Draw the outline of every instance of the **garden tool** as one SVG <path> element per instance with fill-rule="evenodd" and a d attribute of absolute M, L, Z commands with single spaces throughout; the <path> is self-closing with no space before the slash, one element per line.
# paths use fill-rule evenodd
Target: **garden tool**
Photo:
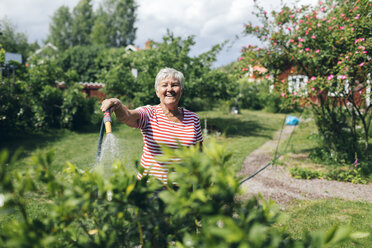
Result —
<path fill-rule="evenodd" d="M 97 151 L 96 159 L 97 163 L 100 161 L 102 146 L 103 137 L 104 133 L 103 130 L 105 126 L 106 134 L 112 133 L 112 129 L 111 126 L 112 122 L 111 115 L 111 110 L 110 108 L 104 112 L 104 116 L 102 121 L 100 131 L 98 144 Z"/>

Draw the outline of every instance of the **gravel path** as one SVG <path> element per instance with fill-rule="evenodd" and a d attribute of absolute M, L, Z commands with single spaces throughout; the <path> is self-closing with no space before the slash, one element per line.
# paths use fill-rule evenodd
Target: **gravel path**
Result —
<path fill-rule="evenodd" d="M 310 180 L 296 179 L 290 177 L 289 172 L 283 166 L 271 165 L 251 179 L 243 183 L 242 187 L 247 192 L 244 198 L 261 193 L 265 199 L 272 198 L 279 204 L 284 205 L 295 199 L 310 199 L 335 198 L 357 201 L 372 202 L 372 183 L 365 185 L 348 183 L 344 182 L 330 181 L 319 179 Z M 276 135 L 274 139 L 267 142 L 262 146 L 250 154 L 245 160 L 242 169 L 238 174 L 244 178 L 252 174 L 262 167 L 271 160 L 275 151 L 280 133 L 280 130 Z M 287 139 L 295 126 L 285 126 L 283 130 L 281 140 Z"/>

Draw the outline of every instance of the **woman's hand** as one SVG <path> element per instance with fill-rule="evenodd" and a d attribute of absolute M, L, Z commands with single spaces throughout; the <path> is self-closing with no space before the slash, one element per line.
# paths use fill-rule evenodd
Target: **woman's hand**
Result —
<path fill-rule="evenodd" d="M 119 108 L 121 104 L 122 105 L 120 100 L 116 98 L 111 98 L 109 99 L 105 99 L 102 103 L 100 108 L 104 113 L 107 109 L 111 108 L 111 112 L 115 111 L 115 110 Z"/>
<path fill-rule="evenodd" d="M 139 114 L 138 111 L 134 110 L 130 110 L 125 106 L 123 105 L 119 99 L 115 98 L 111 98 L 109 99 L 105 99 L 102 103 L 100 109 L 104 112 L 108 109 L 110 109 L 111 113 L 115 113 L 116 118 L 121 122 L 122 122 L 126 124 L 131 127 L 135 127 L 134 128 L 138 127 Z"/>

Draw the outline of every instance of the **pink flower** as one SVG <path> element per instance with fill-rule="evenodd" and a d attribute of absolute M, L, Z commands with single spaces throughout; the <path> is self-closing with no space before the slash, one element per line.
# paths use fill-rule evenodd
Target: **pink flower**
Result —
<path fill-rule="evenodd" d="M 361 52 L 364 54 L 365 54 L 368 52 L 366 51 Z"/>
<path fill-rule="evenodd" d="M 340 29 L 340 30 L 344 30 L 345 28 L 345 26 L 341 26 Z"/>
<path fill-rule="evenodd" d="M 291 15 L 290 17 L 292 20 L 295 16 L 296 15 Z"/>
<path fill-rule="evenodd" d="M 360 15 L 361 14 L 357 14 L 357 16 L 355 18 L 356 20 L 359 19 Z"/>
<path fill-rule="evenodd" d="M 319 94 L 323 93 L 322 92 L 321 89 L 318 93 Z"/>
<path fill-rule="evenodd" d="M 305 40 L 303 38 L 299 38 L 299 42 L 303 42 Z"/>
<path fill-rule="evenodd" d="M 314 76 L 313 76 L 309 79 L 312 81 L 313 81 L 317 78 Z"/>
<path fill-rule="evenodd" d="M 289 40 L 290 43 L 294 43 L 294 40 L 292 39 Z"/>
<path fill-rule="evenodd" d="M 297 92 L 293 92 L 293 95 L 296 96 L 297 94 Z"/>
<path fill-rule="evenodd" d="M 325 8 L 323 6 L 320 10 L 320 11 L 325 12 Z"/>
<path fill-rule="evenodd" d="M 348 77 L 346 75 L 342 75 L 340 78 L 340 79 L 344 80 Z"/>
<path fill-rule="evenodd" d="M 304 50 L 299 50 L 299 53 L 302 53 L 303 51 Z"/>
<path fill-rule="evenodd" d="M 293 105 L 296 101 L 294 98 L 292 101 Z"/>
<path fill-rule="evenodd" d="M 358 46 L 358 49 L 363 50 L 365 50 L 365 47 L 363 46 Z"/>
<path fill-rule="evenodd" d="M 319 22 L 317 25 L 317 27 L 321 27 L 322 26 Z"/>
<path fill-rule="evenodd" d="M 284 97 L 285 95 L 284 91 L 283 93 L 282 91 L 281 96 Z"/>
<path fill-rule="evenodd" d="M 297 47 L 301 48 L 302 46 L 302 44 L 298 44 Z"/>
<path fill-rule="evenodd" d="M 332 80 L 334 77 L 334 75 L 332 74 L 328 76 L 327 79 L 328 80 Z"/>
<path fill-rule="evenodd" d="M 366 64 L 363 62 L 358 65 L 361 67 L 365 65 Z"/>
<path fill-rule="evenodd" d="M 301 23 L 303 23 L 303 20 L 301 19 L 298 21 Z"/>
<path fill-rule="evenodd" d="M 355 31 L 355 28 L 350 29 L 353 31 Z"/>
<path fill-rule="evenodd" d="M 305 48 L 305 51 L 309 51 L 311 49 L 309 48 Z"/>
<path fill-rule="evenodd" d="M 245 57 L 240 57 L 239 59 L 240 61 L 245 59 L 243 58 Z"/>
<path fill-rule="evenodd" d="M 330 30 L 333 28 L 330 26 L 327 28 Z"/>
<path fill-rule="evenodd" d="M 312 39 L 316 39 L 316 36 L 314 35 L 311 36 Z"/>
<path fill-rule="evenodd" d="M 283 79 L 280 81 L 283 83 L 286 81 Z"/>
<path fill-rule="evenodd" d="M 310 89 L 313 91 L 315 91 L 315 88 L 313 87 Z"/>
<path fill-rule="evenodd" d="M 317 53 L 321 52 L 320 51 L 320 49 L 318 49 L 314 52 Z"/>

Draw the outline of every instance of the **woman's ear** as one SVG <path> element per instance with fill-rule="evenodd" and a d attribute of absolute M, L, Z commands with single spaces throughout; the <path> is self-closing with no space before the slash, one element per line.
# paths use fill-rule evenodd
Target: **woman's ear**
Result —
<path fill-rule="evenodd" d="M 157 88 L 156 90 L 156 94 L 158 98 L 160 98 Z"/>

